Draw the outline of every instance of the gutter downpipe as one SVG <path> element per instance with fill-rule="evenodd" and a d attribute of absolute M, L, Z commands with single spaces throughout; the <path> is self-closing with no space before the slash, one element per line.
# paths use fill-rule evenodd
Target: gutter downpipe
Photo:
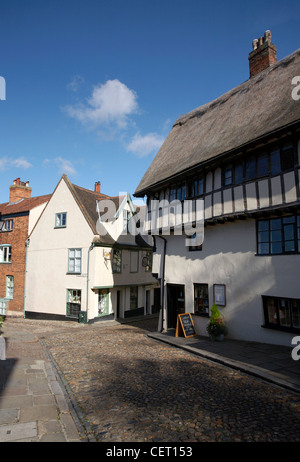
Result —
<path fill-rule="evenodd" d="M 86 302 L 86 314 L 87 324 L 88 322 L 88 308 L 89 290 L 89 278 L 90 260 L 90 253 L 93 249 L 95 246 L 96 245 L 92 242 L 89 248 L 88 253 L 87 270 L 87 285 Z"/>
<path fill-rule="evenodd" d="M 165 289 L 165 258 L 166 252 L 167 240 L 163 237 L 159 235 L 155 237 L 160 237 L 164 242 L 164 249 L 162 267 L 162 272 L 160 280 L 161 295 L 161 299 L 159 317 L 158 328 L 158 332 L 162 332 L 163 328 L 163 320 L 165 309 L 164 311 Z"/>
<path fill-rule="evenodd" d="M 25 254 L 25 266 L 24 283 L 24 302 L 23 313 L 23 317 L 25 320 L 26 304 L 26 288 L 27 264 L 28 248 L 30 243 L 30 239 L 28 238 L 25 242 L 26 251 Z"/>

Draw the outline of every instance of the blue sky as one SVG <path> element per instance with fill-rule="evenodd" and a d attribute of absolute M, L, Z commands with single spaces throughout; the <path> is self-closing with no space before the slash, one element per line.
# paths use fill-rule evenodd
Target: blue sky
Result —
<path fill-rule="evenodd" d="M 277 46 L 278 61 L 300 47 L 300 4 L 298 0 L 264 2 L 255 0 L 247 1 L 151 0 L 0 0 L 0 74 L 6 81 L 6 101 L 0 101 L 0 203 L 8 201 L 9 187 L 15 178 L 30 182 L 33 196 L 52 193 L 63 172 L 76 184 L 92 190 L 96 181 L 100 181 L 102 192 L 112 196 L 122 192 L 133 193 L 176 119 L 181 115 L 221 95 L 249 78 L 248 55 L 252 48 L 252 40 L 263 35 L 266 29 L 271 29 L 273 43 Z"/>

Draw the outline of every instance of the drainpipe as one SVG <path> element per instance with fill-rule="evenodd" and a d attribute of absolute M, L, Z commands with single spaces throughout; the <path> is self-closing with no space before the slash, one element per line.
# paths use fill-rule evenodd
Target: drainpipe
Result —
<path fill-rule="evenodd" d="M 88 251 L 87 271 L 87 285 L 86 302 L 86 318 L 88 323 L 88 308 L 89 290 L 89 277 L 90 257 L 90 253 L 93 249 L 95 246 L 94 242 L 93 244 L 92 242 L 91 244 Z"/>
<path fill-rule="evenodd" d="M 28 248 L 30 243 L 30 239 L 28 238 L 25 243 L 25 249 L 26 247 L 25 256 L 25 267 L 24 284 L 24 301 L 23 314 L 23 318 L 25 318 L 25 313 L 26 295 L 26 288 L 27 270 L 27 264 Z"/>
<path fill-rule="evenodd" d="M 165 310 L 164 310 L 165 290 L 165 258 L 166 252 L 167 240 L 163 237 L 159 235 L 155 237 L 160 237 L 164 242 L 163 262 L 162 263 L 162 272 L 160 280 L 161 295 L 161 299 L 159 317 L 158 328 L 158 332 L 162 332 L 163 328 L 163 318 Z"/>

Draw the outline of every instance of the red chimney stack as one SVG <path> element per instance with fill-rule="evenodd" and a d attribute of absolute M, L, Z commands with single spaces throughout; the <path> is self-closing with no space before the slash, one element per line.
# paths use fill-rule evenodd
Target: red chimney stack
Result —
<path fill-rule="evenodd" d="M 32 189 L 29 186 L 29 181 L 23 182 L 20 181 L 20 178 L 17 178 L 17 179 L 13 181 L 13 185 L 10 186 L 10 196 L 9 201 L 10 203 L 14 203 L 20 200 L 20 199 L 24 199 L 31 198 L 31 193 Z"/>
<path fill-rule="evenodd" d="M 265 37 L 260 37 L 259 40 L 255 39 L 252 43 L 253 47 L 253 51 L 249 54 L 249 58 L 250 78 L 258 74 L 273 64 L 277 63 L 277 49 L 275 45 L 271 41 L 271 33 L 268 29 L 263 36 Z"/>
<path fill-rule="evenodd" d="M 101 191 L 101 185 L 100 181 L 96 182 L 95 185 L 94 192 L 100 193 Z"/>

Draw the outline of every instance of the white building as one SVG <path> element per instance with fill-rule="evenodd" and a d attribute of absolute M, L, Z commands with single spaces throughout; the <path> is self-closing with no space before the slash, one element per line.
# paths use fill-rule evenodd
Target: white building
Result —
<path fill-rule="evenodd" d="M 25 303 L 25 316 L 33 318 L 58 319 L 72 319 L 85 321 L 152 314 L 155 310 L 155 293 L 156 281 L 152 276 L 152 247 L 141 237 L 122 232 L 130 219 L 135 219 L 135 209 L 129 195 L 110 197 L 100 193 L 100 185 L 96 182 L 95 191 L 87 190 L 71 183 L 67 177 L 63 175 L 47 205 L 29 236 L 27 248 Z M 109 214 L 102 204 L 110 206 Z M 103 219 L 103 224 L 99 224 L 99 216 Z M 109 229 L 109 233 L 104 234 L 104 228 Z"/>
<path fill-rule="evenodd" d="M 179 118 L 135 191 L 135 196 L 148 198 L 150 220 L 155 220 L 151 206 L 154 200 L 204 201 L 204 240 L 202 245 L 186 246 L 186 235 L 176 235 L 174 229 L 166 236 L 161 228 L 157 234 L 153 270 L 161 280 L 162 296 L 162 330 L 176 327 L 177 315 L 184 312 L 192 313 L 197 333 L 205 336 L 211 305 L 216 302 L 227 325 L 228 337 L 277 344 L 290 345 L 293 337 L 300 334 L 300 289 L 299 280 L 300 258 L 300 189 L 299 185 L 300 163 L 300 94 L 299 82 L 300 49 L 277 63 L 276 48 L 271 42 L 271 35 L 268 30 L 263 38 L 253 42 L 253 50 L 249 55 L 250 79 L 213 101 Z"/>

